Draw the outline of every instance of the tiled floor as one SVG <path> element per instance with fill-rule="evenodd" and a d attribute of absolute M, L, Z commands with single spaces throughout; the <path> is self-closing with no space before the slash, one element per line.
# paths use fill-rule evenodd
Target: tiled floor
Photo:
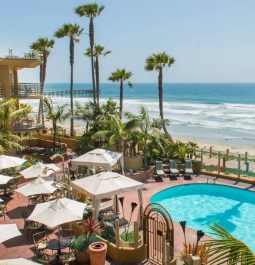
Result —
<path fill-rule="evenodd" d="M 205 182 L 214 183 L 216 180 L 216 183 L 220 183 L 228 185 L 234 185 L 246 189 L 254 189 L 254 187 L 248 184 L 240 183 L 236 183 L 232 181 L 217 179 L 212 177 L 200 176 L 198 177 L 193 177 L 193 181 L 184 181 L 183 179 L 172 181 L 170 181 L 167 177 L 164 182 L 156 182 L 152 180 L 148 181 L 144 184 L 143 196 L 144 200 L 144 205 L 149 204 L 150 197 L 157 192 L 172 186 L 179 185 L 187 183 L 207 183 Z M 7 241 L 0 245 L 0 259 L 15 258 L 23 257 L 24 258 L 29 258 L 33 257 L 33 248 L 32 237 L 27 235 L 23 233 L 22 236 Z M 1 216 L 0 223 L 16 223 L 19 229 L 23 232 L 24 222 L 22 218 L 22 211 L 27 208 L 28 201 L 26 197 L 20 195 L 14 194 L 13 199 L 9 202 L 7 207 L 8 215 L 5 220 Z M 125 198 L 124 202 L 125 216 L 129 216 L 131 207 L 130 208 L 130 204 L 134 201 L 138 203 L 138 197 L 136 191 L 132 191 L 124 194 Z M 175 249 L 176 253 L 182 248 L 183 242 L 183 235 L 180 227 L 178 224 L 174 224 L 175 233 Z M 188 234 L 188 240 L 193 241 L 196 239 L 196 234 L 194 230 L 189 229 Z M 137 208 L 133 216 L 135 217 L 137 213 Z M 112 264 L 111 262 L 106 264 Z"/>

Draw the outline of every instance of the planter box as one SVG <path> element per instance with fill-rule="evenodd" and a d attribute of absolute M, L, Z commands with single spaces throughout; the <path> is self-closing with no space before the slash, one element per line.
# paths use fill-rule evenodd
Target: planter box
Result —
<path fill-rule="evenodd" d="M 146 171 L 141 171 L 134 173 L 126 173 L 126 177 L 127 176 L 133 179 L 138 181 L 143 182 L 147 181 L 147 180 L 152 178 L 154 174 L 154 167 L 150 167 L 150 169 Z"/>

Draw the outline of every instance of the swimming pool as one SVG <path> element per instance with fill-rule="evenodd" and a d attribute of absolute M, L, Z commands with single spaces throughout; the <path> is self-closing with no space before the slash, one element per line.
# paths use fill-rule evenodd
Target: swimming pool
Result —
<path fill-rule="evenodd" d="M 175 222 L 183 220 L 187 221 L 187 226 L 196 230 L 202 230 L 209 234 L 208 226 L 214 222 L 218 223 L 226 229 L 237 238 L 243 241 L 255 251 L 255 192 L 227 186 L 223 185 L 209 184 L 187 184 L 169 188 L 158 193 L 153 196 L 150 201 L 151 203 L 156 202 L 166 208 Z"/>

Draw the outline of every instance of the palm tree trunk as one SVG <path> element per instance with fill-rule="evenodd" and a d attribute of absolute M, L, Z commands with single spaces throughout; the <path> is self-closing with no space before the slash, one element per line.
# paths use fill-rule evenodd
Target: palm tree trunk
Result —
<path fill-rule="evenodd" d="M 74 135 L 74 129 L 73 112 L 73 74 L 74 56 L 74 42 L 73 37 L 70 37 L 70 65 L 71 69 L 70 84 L 70 104 L 71 110 L 70 127 L 70 136 L 73 137 Z"/>
<path fill-rule="evenodd" d="M 148 140 L 145 140 L 144 148 L 143 152 L 144 158 L 144 167 L 146 171 L 148 167 L 147 149 L 147 146 L 146 141 Z"/>
<path fill-rule="evenodd" d="M 158 83 L 159 99 L 159 105 L 160 117 L 163 122 L 163 129 L 166 135 L 170 137 L 170 136 L 166 128 L 164 120 L 163 107 L 163 79 L 162 68 L 160 68 L 158 78 Z"/>
<path fill-rule="evenodd" d="M 122 119 L 122 115 L 123 103 L 123 80 L 121 80 L 120 83 L 120 104 L 119 115 L 120 119 Z"/>
<path fill-rule="evenodd" d="M 48 60 L 47 55 L 48 54 L 44 53 L 43 58 L 43 69 L 42 76 L 41 89 L 41 93 L 40 93 L 42 97 L 44 96 L 44 88 L 46 76 L 47 58 Z M 44 114 L 43 98 L 40 101 L 41 107 L 41 111 L 42 123 L 43 127 L 45 125 Z"/>
<path fill-rule="evenodd" d="M 99 85 L 99 60 L 97 55 L 96 58 L 95 63 L 95 67 L 96 83 L 96 89 L 97 101 L 98 106 L 99 104 L 99 90 L 100 92 Z"/>
<path fill-rule="evenodd" d="M 91 64 L 92 78 L 93 92 L 93 96 L 94 104 L 96 104 L 96 99 L 97 101 L 96 94 L 95 78 L 94 67 L 94 28 L 93 17 L 90 17 L 89 30 L 90 45 L 91 51 Z"/>
<path fill-rule="evenodd" d="M 40 63 L 40 75 L 39 73 L 40 77 L 40 92 L 42 92 L 43 83 L 42 79 L 43 81 L 43 68 L 44 60 L 41 65 Z M 39 107 L 38 115 L 37 119 L 37 123 L 40 123 L 41 119 L 40 121 L 41 114 L 42 116 L 41 112 L 42 110 L 41 106 L 43 103 L 41 99 L 40 98 Z"/>
<path fill-rule="evenodd" d="M 53 151 L 55 151 L 56 147 L 56 137 L 57 129 L 57 125 L 55 120 L 53 120 L 53 129 L 52 127 L 53 131 Z"/>

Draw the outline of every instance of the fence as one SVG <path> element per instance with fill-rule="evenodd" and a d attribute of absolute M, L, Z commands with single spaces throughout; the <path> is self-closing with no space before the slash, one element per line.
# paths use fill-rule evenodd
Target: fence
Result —
<path fill-rule="evenodd" d="M 224 151 L 219 151 L 212 148 L 214 147 L 209 147 L 211 148 L 195 149 L 195 155 L 196 159 L 200 159 L 202 163 L 202 171 L 205 173 L 211 173 L 216 174 L 220 176 L 221 175 L 233 177 L 252 178 L 255 180 L 255 155 L 249 155 L 247 151 L 243 154 L 237 153 L 232 153 L 228 148 Z"/>

